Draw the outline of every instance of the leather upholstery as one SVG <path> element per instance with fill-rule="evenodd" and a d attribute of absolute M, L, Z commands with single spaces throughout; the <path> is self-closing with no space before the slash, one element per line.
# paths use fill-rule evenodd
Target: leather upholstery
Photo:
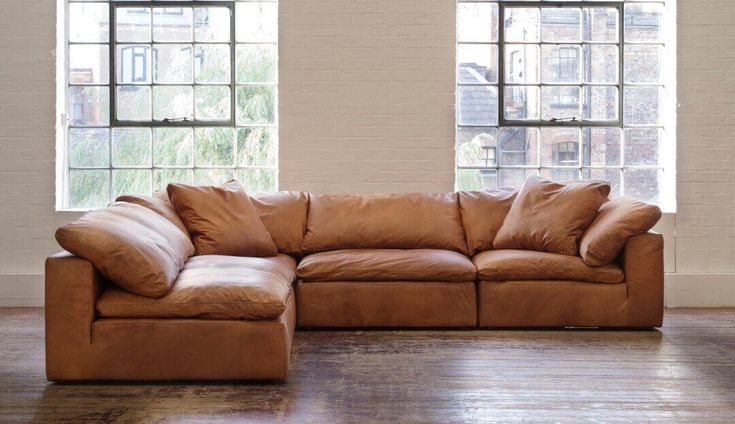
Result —
<path fill-rule="evenodd" d="M 128 195 L 123 195 L 116 198 L 116 201 L 119 201 L 133 203 L 147 208 L 157 213 L 170 221 L 180 229 L 188 237 L 188 232 L 183 222 L 174 209 L 167 196 L 163 198 L 155 192 L 154 196 Z"/>
<path fill-rule="evenodd" d="M 663 321 L 664 301 L 664 281 L 663 236 L 659 234 L 646 233 L 630 237 L 627 241 L 618 260 L 624 272 L 628 289 L 629 305 L 627 321 L 627 325 L 637 327 L 660 327 Z"/>
<path fill-rule="evenodd" d="M 616 198 L 602 205 L 596 217 L 583 235 L 580 241 L 580 253 L 585 263 L 591 266 L 599 266 L 612 263 L 620 253 L 628 238 L 632 236 L 645 233 L 653 227 L 663 215 L 657 206 L 640 202 L 630 198 Z"/>
<path fill-rule="evenodd" d="M 184 222 L 191 236 L 198 255 L 221 255 L 266 257 L 277 255 L 277 247 L 258 215 L 250 198 L 237 181 L 231 180 L 220 187 L 208 186 L 191 186 L 180 184 L 169 184 L 167 188 L 168 195 L 178 214 Z"/>
<path fill-rule="evenodd" d="M 478 287 L 479 323 L 480 327 L 553 327 L 576 326 L 597 326 L 610 327 L 625 326 L 627 321 L 627 307 L 626 284 L 602 284 L 563 280 L 557 281 L 531 280 L 533 281 L 480 282 Z"/>
<path fill-rule="evenodd" d="M 617 264 L 609 264 L 605 266 L 592 268 L 586 265 L 580 257 L 555 254 L 553 253 L 509 249 L 482 252 L 474 257 L 473 261 L 477 268 L 479 279 L 491 281 L 526 280 L 573 280 L 603 283 L 621 283 L 624 279 L 623 272 Z"/>
<path fill-rule="evenodd" d="M 79 380 L 91 377 L 91 326 L 96 317 L 95 312 L 95 303 L 106 282 L 91 262 L 83 258 L 74 256 L 67 252 L 62 252 L 47 258 L 45 265 L 45 316 L 46 372 L 48 380 Z"/>
<path fill-rule="evenodd" d="M 241 257 L 208 255 L 190 258 L 169 292 L 161 298 L 153 299 L 135 295 L 118 289 L 111 289 L 103 293 L 97 302 L 96 309 L 101 318 L 185 318 L 261 320 L 274 319 L 282 314 L 292 293 L 291 284 L 295 278 L 296 261 L 287 255 L 265 258 Z"/>
<path fill-rule="evenodd" d="M 176 319 L 97 319 L 88 330 L 92 337 L 90 370 L 83 379 L 156 381 L 161 380 L 285 380 L 288 375 L 291 348 L 295 324 L 295 302 L 292 295 L 282 316 L 272 320 L 246 321 L 238 320 Z"/>
<path fill-rule="evenodd" d="M 303 250 L 307 253 L 331 250 L 368 248 L 381 249 L 441 249 L 467 253 L 467 249 L 458 206 L 457 193 L 436 194 L 412 193 L 414 194 L 368 195 L 311 195 L 307 223 L 307 231 L 303 241 Z"/>
<path fill-rule="evenodd" d="M 610 189 L 609 183 L 590 181 L 561 184 L 546 180 L 538 176 L 532 176 L 527 178 L 495 238 L 494 249 L 521 249 L 542 251 L 574 256 L 578 251 L 578 242 L 584 231 L 591 223 L 600 207 L 607 199 Z"/>
<path fill-rule="evenodd" d="M 474 282 L 374 282 L 301 282 L 297 283 L 297 322 L 300 327 L 453 327 L 476 326 L 477 320 L 476 286 Z"/>
<path fill-rule="evenodd" d="M 519 191 L 512 189 L 499 189 L 497 190 L 475 191 L 464 191 L 458 193 L 462 221 L 470 254 L 474 255 L 482 251 L 492 249 L 494 239 L 513 203 Z"/>
<path fill-rule="evenodd" d="M 307 256 L 300 262 L 297 271 L 298 277 L 306 281 L 446 281 L 474 281 L 476 276 L 475 266 L 469 259 L 460 253 L 444 250 L 420 249 L 408 250 L 386 249 L 353 249 L 323 252 Z"/>
<path fill-rule="evenodd" d="M 75 221 L 60 227 L 56 232 L 56 239 L 63 248 L 76 255 L 90 260 L 103 276 L 111 280 L 124 289 L 142 296 L 159 297 L 167 293 L 188 257 L 194 252 L 189 238 L 166 218 L 140 205 L 123 202 L 116 202 L 108 207 L 92 211 Z"/>
<path fill-rule="evenodd" d="M 277 247 L 279 252 L 294 255 L 301 254 L 301 246 L 306 227 L 307 211 L 309 200 L 308 192 L 282 191 L 280 192 L 266 193 L 250 197 L 258 214 Z"/>

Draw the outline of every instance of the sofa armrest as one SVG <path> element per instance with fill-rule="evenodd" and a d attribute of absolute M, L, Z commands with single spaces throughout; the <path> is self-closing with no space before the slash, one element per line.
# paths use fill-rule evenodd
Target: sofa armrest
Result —
<path fill-rule="evenodd" d="M 46 343 L 46 367 L 47 379 L 55 381 L 81 379 L 88 375 L 91 352 L 91 330 L 92 322 L 95 318 L 95 305 L 101 291 L 103 279 L 91 262 L 66 252 L 62 252 L 47 258 L 45 266 L 45 321 Z"/>
<path fill-rule="evenodd" d="M 629 307 L 629 325 L 636 327 L 661 327 L 663 319 L 664 293 L 663 235 L 649 232 L 629 238 L 621 253 L 619 261 L 624 273 L 627 286 Z"/>

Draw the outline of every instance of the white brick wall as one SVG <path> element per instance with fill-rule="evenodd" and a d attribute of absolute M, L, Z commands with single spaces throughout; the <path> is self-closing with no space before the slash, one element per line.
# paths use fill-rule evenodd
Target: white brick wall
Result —
<path fill-rule="evenodd" d="M 280 12 L 280 169 L 281 188 L 327 192 L 452 191 L 454 176 L 454 37 L 455 5 L 453 0 L 428 0 L 421 2 L 405 0 L 282 0 Z M 54 96 L 55 0 L 16 1 L 2 0 L 0 4 L 0 213 L 0 304 L 39 296 L 44 257 L 58 249 L 53 240 L 54 228 L 76 214 L 54 213 Z M 693 274 L 692 284 L 701 273 L 718 273 L 718 282 L 726 281 L 735 274 L 735 54 L 735 2 L 727 0 L 679 0 L 679 68 L 678 213 L 676 219 L 676 270 L 683 275 Z"/>

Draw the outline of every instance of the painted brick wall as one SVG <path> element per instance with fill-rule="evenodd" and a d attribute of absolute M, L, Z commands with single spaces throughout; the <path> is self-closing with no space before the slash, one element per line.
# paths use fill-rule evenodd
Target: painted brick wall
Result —
<path fill-rule="evenodd" d="M 428 0 L 419 3 L 406 0 L 281 0 L 280 116 L 281 130 L 280 172 L 281 188 L 330 192 L 447 191 L 453 189 L 454 143 L 454 0 Z M 54 212 L 54 96 L 55 0 L 4 1 L 0 15 L 0 150 L 0 297 L 31 296 L 39 293 L 44 258 L 57 249 L 52 237 L 55 227 L 77 214 Z M 679 154 L 676 259 L 677 272 L 735 274 L 735 100 L 735 2 L 724 0 L 701 1 L 679 0 Z"/>
<path fill-rule="evenodd" d="M 677 272 L 690 273 L 735 273 L 735 2 L 728 0 L 712 0 L 705 2 L 693 0 L 679 0 L 678 5 L 679 10 L 678 41 L 678 167 L 677 184 L 678 211 L 676 221 L 676 258 Z"/>

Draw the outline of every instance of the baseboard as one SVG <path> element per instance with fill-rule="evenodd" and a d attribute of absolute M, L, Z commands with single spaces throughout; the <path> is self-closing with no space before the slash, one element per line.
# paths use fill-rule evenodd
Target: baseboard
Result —
<path fill-rule="evenodd" d="M 735 307 L 735 274 L 694 274 L 672 273 L 665 276 L 665 302 L 667 307 Z M 44 274 L 0 274 L 0 307 L 38 307 L 44 305 Z"/>
<path fill-rule="evenodd" d="M 665 275 L 665 303 L 667 307 L 735 307 L 735 273 L 727 274 L 711 274 L 695 273 L 691 274 L 681 273 L 674 273 Z"/>
<path fill-rule="evenodd" d="M 0 274 L 0 307 L 39 307 L 44 305 L 44 274 Z"/>

